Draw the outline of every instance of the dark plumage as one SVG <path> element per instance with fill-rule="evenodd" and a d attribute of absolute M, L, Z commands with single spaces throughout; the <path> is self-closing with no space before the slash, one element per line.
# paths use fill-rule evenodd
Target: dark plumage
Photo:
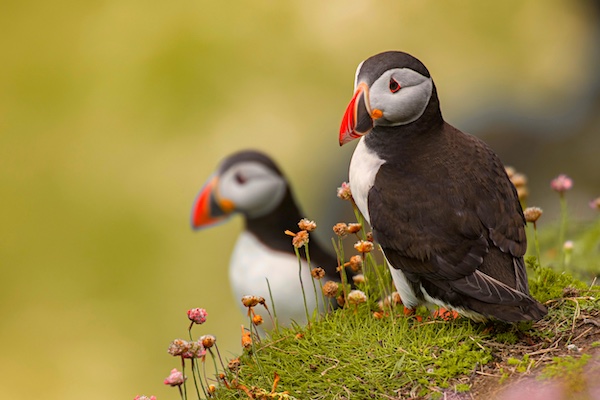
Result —
<path fill-rule="evenodd" d="M 340 144 L 359 136 L 363 136 L 353 156 L 350 168 L 350 185 L 357 204 L 372 226 L 375 239 L 380 244 L 391 268 L 395 283 L 406 306 L 413 307 L 422 303 L 433 303 L 454 309 L 474 319 L 494 318 L 505 321 L 538 320 L 546 314 L 546 308 L 530 297 L 523 257 L 526 250 L 525 222 L 515 189 L 509 179 L 499 158 L 484 142 L 453 127 L 443 120 L 435 87 L 427 70 L 420 61 L 403 52 L 387 52 L 371 57 L 359 66 L 356 85 L 357 91 L 346 112 L 340 133 Z"/>

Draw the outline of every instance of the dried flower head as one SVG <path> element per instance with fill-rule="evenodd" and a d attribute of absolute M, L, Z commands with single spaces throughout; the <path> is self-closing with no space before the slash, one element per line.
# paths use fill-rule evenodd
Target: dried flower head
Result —
<path fill-rule="evenodd" d="M 201 358 L 205 356 L 206 352 L 205 347 L 201 344 L 203 343 L 199 341 L 197 342 L 188 342 L 188 344 L 187 349 L 180 355 L 184 358 L 188 359 Z"/>
<path fill-rule="evenodd" d="M 170 355 L 175 356 L 179 356 L 181 355 L 189 349 L 189 344 L 186 340 L 180 339 L 174 339 L 170 344 L 167 351 Z"/>
<path fill-rule="evenodd" d="M 237 358 L 235 358 L 229 361 L 228 365 L 228 369 L 234 372 L 237 371 L 241 363 L 240 362 L 239 357 Z"/>
<path fill-rule="evenodd" d="M 349 184 L 345 182 L 343 182 L 339 188 L 337 190 L 337 197 L 343 200 L 350 200 L 352 199 L 352 195 Z"/>
<path fill-rule="evenodd" d="M 600 197 L 597 198 L 591 201 L 590 202 L 589 204 L 590 208 L 600 211 Z"/>
<path fill-rule="evenodd" d="M 265 305 L 265 300 L 263 297 L 259 296 L 249 295 L 244 295 L 241 300 L 244 306 L 249 307 L 253 307 L 259 304 L 264 305 Z"/>
<path fill-rule="evenodd" d="M 396 291 L 382 300 L 378 303 L 379 308 L 382 310 L 385 308 L 389 308 L 393 305 L 394 306 L 401 304 L 402 304 L 402 301 L 399 293 Z"/>
<path fill-rule="evenodd" d="M 323 268 L 318 267 L 311 269 L 311 274 L 313 278 L 318 280 L 322 279 L 325 275 L 325 272 Z"/>
<path fill-rule="evenodd" d="M 214 384 L 210 384 L 208 387 L 208 392 L 211 396 L 215 394 L 216 392 L 216 386 Z"/>
<path fill-rule="evenodd" d="M 335 281 L 328 281 L 323 285 L 322 290 L 324 295 L 332 298 L 336 296 L 338 292 L 339 286 Z"/>
<path fill-rule="evenodd" d="M 183 373 L 182 373 L 175 368 L 171 370 L 170 374 L 166 379 L 165 377 L 164 384 L 167 385 L 174 386 L 178 386 L 182 385 L 187 378 L 188 377 L 184 377 Z"/>
<path fill-rule="evenodd" d="M 354 247 L 358 252 L 363 253 L 368 253 L 372 251 L 374 247 L 373 242 L 361 240 L 354 244 Z"/>
<path fill-rule="evenodd" d="M 307 231 L 305 230 L 301 230 L 293 237 L 292 242 L 293 246 L 297 248 L 299 248 L 305 246 L 309 241 L 309 235 Z"/>
<path fill-rule="evenodd" d="M 515 173 L 510 179 L 514 186 L 518 188 L 521 187 L 525 187 L 527 184 L 527 177 L 523 174 L 519 173 Z"/>
<path fill-rule="evenodd" d="M 346 301 L 344 297 L 343 293 L 336 297 L 336 301 L 337 303 L 340 307 L 344 307 L 346 302 Z"/>
<path fill-rule="evenodd" d="M 373 242 L 374 240 L 373 233 L 374 232 L 370 231 L 368 232 L 367 232 L 366 236 L 366 240 L 370 242 Z"/>
<path fill-rule="evenodd" d="M 528 198 L 529 194 L 527 187 L 517 187 L 516 186 L 517 194 L 519 201 L 524 201 Z"/>
<path fill-rule="evenodd" d="M 305 230 L 309 232 L 313 231 L 317 226 L 315 222 L 314 221 L 304 218 L 299 221 L 298 226 L 301 230 Z"/>
<path fill-rule="evenodd" d="M 244 329 L 243 324 L 242 327 L 242 335 L 241 342 L 242 346 L 244 349 L 248 349 L 252 347 L 252 339 L 251 332 Z"/>
<path fill-rule="evenodd" d="M 573 182 L 571 178 L 564 174 L 560 174 L 560 175 L 551 181 L 551 188 L 555 191 L 562 194 L 563 193 L 571 189 L 573 185 Z"/>
<path fill-rule="evenodd" d="M 199 338 L 199 341 L 205 349 L 208 349 L 214 346 L 216 340 L 215 336 L 211 335 L 204 335 Z"/>
<path fill-rule="evenodd" d="M 352 277 L 353 282 L 356 284 L 361 284 L 366 282 L 366 277 L 362 274 L 357 274 Z"/>
<path fill-rule="evenodd" d="M 156 400 L 156 396 L 152 396 L 148 397 L 144 395 L 138 395 L 133 399 L 136 400 Z"/>
<path fill-rule="evenodd" d="M 349 263 L 350 268 L 355 272 L 357 272 L 361 270 L 363 265 L 363 259 L 361 255 L 355 255 L 350 258 Z"/>
<path fill-rule="evenodd" d="M 259 326 L 260 325 L 263 323 L 263 319 L 261 315 L 257 314 L 255 314 L 252 319 L 252 321 L 255 326 Z"/>
<path fill-rule="evenodd" d="M 358 223 L 349 223 L 348 226 L 348 232 L 352 234 L 359 232 L 362 228 L 362 224 Z"/>
<path fill-rule="evenodd" d="M 342 237 L 347 235 L 348 233 L 348 228 L 347 224 L 343 223 L 337 223 L 337 224 L 333 226 L 333 231 L 337 236 Z"/>
<path fill-rule="evenodd" d="M 512 178 L 512 177 L 516 172 L 515 168 L 511 166 L 505 166 L 505 170 L 507 175 L 508 175 L 509 179 Z"/>
<path fill-rule="evenodd" d="M 351 304 L 357 305 L 363 303 L 367 302 L 367 297 L 365 293 L 363 291 L 357 290 L 352 290 L 348 295 L 347 301 Z"/>
<path fill-rule="evenodd" d="M 542 215 L 543 211 L 541 208 L 535 207 L 528 207 L 523 211 L 526 222 L 535 223 L 539 218 Z"/>
<path fill-rule="evenodd" d="M 188 318 L 193 322 L 197 324 L 203 324 L 206 320 L 207 315 L 208 315 L 205 309 L 201 308 L 194 308 L 187 311 Z"/>

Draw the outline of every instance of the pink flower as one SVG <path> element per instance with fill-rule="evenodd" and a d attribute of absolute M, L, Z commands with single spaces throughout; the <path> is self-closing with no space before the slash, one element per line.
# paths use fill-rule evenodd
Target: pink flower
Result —
<path fill-rule="evenodd" d="M 349 183 L 343 182 L 339 188 L 337 190 L 337 197 L 343 200 L 348 200 L 352 199 L 352 195 Z"/>
<path fill-rule="evenodd" d="M 134 400 L 156 400 L 156 397 L 154 396 L 146 397 L 148 396 L 143 395 L 139 395 L 135 397 Z"/>
<path fill-rule="evenodd" d="M 197 324 L 203 324 L 206 320 L 207 315 L 208 315 L 206 310 L 202 308 L 194 308 L 187 311 L 188 318 L 192 321 Z"/>
<path fill-rule="evenodd" d="M 178 386 L 182 385 L 187 378 L 183 376 L 183 373 L 174 368 L 174 369 L 171 370 L 170 374 L 166 379 L 165 377 L 164 384 L 167 385 L 174 386 Z"/>
<path fill-rule="evenodd" d="M 551 188 L 555 191 L 562 194 L 563 193 L 571 189 L 573 185 L 573 182 L 571 178 L 564 174 L 560 174 L 560 175 L 551 181 Z"/>
<path fill-rule="evenodd" d="M 590 208 L 595 209 L 600 211 L 600 197 L 597 198 L 591 201 L 590 202 L 589 204 Z"/>
<path fill-rule="evenodd" d="M 188 342 L 188 346 L 186 350 L 180 355 L 184 358 L 192 359 L 193 358 L 201 358 L 205 356 L 206 352 L 206 351 L 201 341 L 197 341 L 199 342 Z"/>

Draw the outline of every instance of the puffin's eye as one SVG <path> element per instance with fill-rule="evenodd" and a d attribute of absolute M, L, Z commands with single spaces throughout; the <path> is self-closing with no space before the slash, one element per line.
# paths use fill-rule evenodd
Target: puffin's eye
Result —
<path fill-rule="evenodd" d="M 247 179 L 239 172 L 238 171 L 235 175 L 235 179 L 238 184 L 242 184 L 242 185 L 246 183 Z"/>
<path fill-rule="evenodd" d="M 389 87 L 390 91 L 393 93 L 395 93 L 401 89 L 401 87 L 399 83 L 393 78 L 390 78 Z"/>

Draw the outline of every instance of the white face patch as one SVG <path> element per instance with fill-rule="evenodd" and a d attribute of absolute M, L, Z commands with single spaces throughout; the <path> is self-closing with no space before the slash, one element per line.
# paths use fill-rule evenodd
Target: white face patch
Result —
<path fill-rule="evenodd" d="M 430 99 L 433 91 L 433 84 L 432 79 L 424 76 L 413 70 L 405 68 L 398 68 L 385 71 L 371 86 L 369 92 L 370 106 L 371 110 L 378 109 L 383 112 L 383 117 L 374 121 L 374 125 L 387 126 L 394 126 L 407 124 L 415 121 L 423 114 Z M 390 91 L 390 83 L 393 78 L 400 85 L 400 89 L 395 92 Z"/>
<path fill-rule="evenodd" d="M 360 140 L 354 152 L 350 163 L 349 174 L 349 178 L 352 195 L 357 206 L 369 224 L 370 218 L 368 210 L 368 193 L 374 184 L 375 178 L 379 169 L 386 161 L 378 157 L 376 153 L 368 148 L 364 142 L 364 136 Z"/>
<path fill-rule="evenodd" d="M 273 210 L 281 201 L 285 193 L 287 184 L 283 178 L 270 169 L 260 163 L 254 162 L 242 162 L 234 165 L 223 173 L 219 178 L 218 189 L 218 196 L 222 199 L 227 199 L 234 203 L 236 210 L 240 211 L 251 217 L 259 217 L 267 214 Z"/>

